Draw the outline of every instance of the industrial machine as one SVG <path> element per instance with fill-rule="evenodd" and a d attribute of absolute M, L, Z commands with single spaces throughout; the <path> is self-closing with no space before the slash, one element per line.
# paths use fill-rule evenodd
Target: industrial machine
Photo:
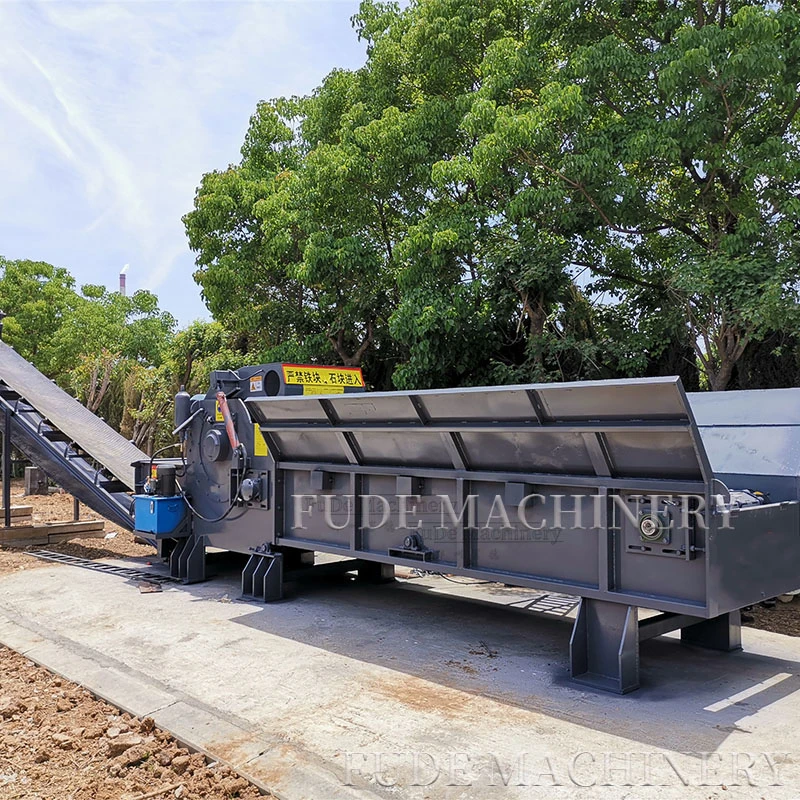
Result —
<path fill-rule="evenodd" d="M 249 555 L 242 577 L 242 594 L 265 601 L 282 598 L 285 583 L 332 572 L 356 572 L 363 581 L 390 581 L 397 565 L 579 596 L 581 601 L 571 638 L 570 661 L 574 680 L 623 693 L 639 686 L 639 642 L 679 628 L 684 643 L 721 650 L 740 649 L 740 608 L 800 587 L 800 389 L 686 394 L 678 378 L 666 378 L 368 394 L 359 368 L 269 364 L 212 373 L 208 393 L 191 397 L 183 391 L 176 396 L 175 417 L 181 457 L 152 460 L 69 396 L 0 341 L 0 412 L 3 418 L 3 496 L 9 517 L 11 442 L 69 492 L 98 512 L 153 543 L 168 560 L 172 574 L 189 583 L 205 579 L 206 548 L 212 546 Z M 314 563 L 317 552 L 339 557 Z"/>
<path fill-rule="evenodd" d="M 367 393 L 359 368 L 266 364 L 213 372 L 207 394 L 175 396 L 176 435 L 182 445 L 180 458 L 151 459 L 72 398 L 0 341 L 0 412 L 3 418 L 3 496 L 9 526 L 11 442 L 69 492 L 98 512 L 153 543 L 169 561 L 172 574 L 188 582 L 204 580 L 206 547 L 213 546 L 249 555 L 242 577 L 242 594 L 265 601 L 280 599 L 286 582 L 332 572 L 356 572 L 363 581 L 390 581 L 397 565 L 580 596 L 581 602 L 569 645 L 572 678 L 603 689 L 626 693 L 639 685 L 639 642 L 679 628 L 686 644 L 723 650 L 740 649 L 740 608 L 800 587 L 800 389 L 686 394 L 678 377 L 408 392 Z M 316 552 L 339 557 L 315 564 Z"/>
<path fill-rule="evenodd" d="M 678 628 L 684 643 L 721 650 L 740 649 L 740 608 L 798 588 L 800 581 L 800 398 L 796 390 L 686 395 L 678 378 L 666 378 L 368 394 L 359 369 L 268 363 L 212 373 L 207 394 L 176 396 L 176 434 L 182 441 L 182 458 L 137 462 L 135 528 L 169 556 L 172 574 L 188 582 L 205 579 L 205 548 L 213 546 L 250 555 L 242 575 L 242 594 L 266 601 L 281 599 L 285 582 L 331 570 L 354 571 L 365 581 L 391 580 L 396 565 L 581 596 L 571 640 L 571 673 L 576 681 L 623 694 L 639 686 L 639 642 Z M 340 559 L 315 565 L 315 553 L 334 554 Z M 639 608 L 662 612 L 640 618 Z"/>

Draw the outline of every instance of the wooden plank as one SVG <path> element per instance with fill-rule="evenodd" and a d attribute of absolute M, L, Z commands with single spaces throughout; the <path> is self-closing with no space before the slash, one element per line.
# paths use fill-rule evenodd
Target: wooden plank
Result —
<path fill-rule="evenodd" d="M 31 505 L 11 505 L 11 518 L 24 518 L 32 516 L 33 508 Z M 0 516 L 4 515 L 5 508 L 0 505 Z"/>
<path fill-rule="evenodd" d="M 53 544 L 65 542 L 77 538 L 102 538 L 106 535 L 104 530 L 99 530 L 95 531 L 81 532 L 76 533 L 50 534 L 48 537 L 48 543 Z"/>
<path fill-rule="evenodd" d="M 4 543 L 8 541 L 29 538 L 47 537 L 52 534 L 69 534 L 73 536 L 78 536 L 87 532 L 104 530 L 105 522 L 101 520 L 89 520 L 85 521 L 52 523 L 45 523 L 33 525 L 15 526 L 8 528 L 0 527 L 0 542 Z"/>
<path fill-rule="evenodd" d="M 29 537 L 21 539 L 0 539 L 0 545 L 4 547 L 23 548 L 31 546 L 39 546 L 49 544 L 48 536 L 40 536 L 38 537 Z"/>

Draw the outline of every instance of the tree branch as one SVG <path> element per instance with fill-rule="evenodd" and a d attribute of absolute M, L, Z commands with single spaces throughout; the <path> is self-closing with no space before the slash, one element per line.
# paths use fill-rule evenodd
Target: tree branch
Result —
<path fill-rule="evenodd" d="M 372 321 L 366 323 L 366 332 L 364 337 L 357 349 L 352 355 L 348 354 L 344 346 L 344 329 L 340 328 L 337 332 L 336 336 L 329 335 L 328 338 L 337 354 L 345 366 L 360 366 L 362 360 L 367 350 L 372 343 L 374 331 Z"/>
<path fill-rule="evenodd" d="M 800 110 L 800 93 L 791 107 L 781 127 L 781 135 L 785 135 L 794 119 Z"/>

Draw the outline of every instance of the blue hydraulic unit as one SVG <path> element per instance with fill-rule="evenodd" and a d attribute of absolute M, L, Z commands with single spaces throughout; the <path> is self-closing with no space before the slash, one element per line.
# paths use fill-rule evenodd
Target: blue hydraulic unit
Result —
<path fill-rule="evenodd" d="M 186 505 L 183 497 L 178 493 L 176 477 L 176 465 L 163 463 L 154 466 L 150 478 L 144 485 L 145 493 L 134 495 L 134 508 L 135 531 L 157 540 L 163 538 L 177 538 L 186 524 Z"/>

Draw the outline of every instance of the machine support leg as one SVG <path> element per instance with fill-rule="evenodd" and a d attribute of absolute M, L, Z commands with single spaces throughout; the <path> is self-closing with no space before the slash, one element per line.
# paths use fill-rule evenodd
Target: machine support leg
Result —
<path fill-rule="evenodd" d="M 179 555 L 186 543 L 182 540 L 176 542 L 174 547 L 169 554 L 169 564 L 171 577 L 178 579 L 180 578 L 179 571 Z"/>
<path fill-rule="evenodd" d="M 172 577 L 180 579 L 184 583 L 188 584 L 201 582 L 205 580 L 205 536 L 196 537 L 190 537 L 179 539 L 169 556 L 170 570 Z"/>
<path fill-rule="evenodd" d="M 741 638 L 741 611 L 735 610 L 681 629 L 681 641 L 686 644 L 711 649 L 723 651 L 734 651 L 742 649 Z"/>
<path fill-rule="evenodd" d="M 359 581 L 367 583 L 386 583 L 395 581 L 395 565 L 376 562 L 368 562 L 364 561 L 359 564 L 357 571 Z"/>
<path fill-rule="evenodd" d="M 206 576 L 205 569 L 205 537 L 201 536 L 196 538 L 189 537 L 187 541 L 191 543 L 191 549 L 187 548 L 188 552 L 182 566 L 182 570 L 183 574 L 182 579 L 184 583 L 190 584 L 204 581 Z"/>
<path fill-rule="evenodd" d="M 283 599 L 283 553 L 254 553 L 249 559 L 242 573 L 242 597 L 251 597 L 263 600 L 264 603 Z"/>
<path fill-rule="evenodd" d="M 265 603 L 282 599 L 283 595 L 283 558 L 282 554 L 277 554 L 269 559 L 261 559 L 265 562 L 261 570 L 257 570 L 256 574 L 259 581 L 258 586 L 261 591 L 261 595 Z"/>
<path fill-rule="evenodd" d="M 573 679 L 593 687 L 622 694 L 632 691 L 639 687 L 639 646 L 638 611 L 636 607 L 592 599 L 582 598 L 573 630 L 570 644 L 571 674 Z"/>
<path fill-rule="evenodd" d="M 2 469 L 3 491 L 4 525 L 7 528 L 11 527 L 11 416 L 10 412 L 7 408 L 4 413 L 4 424 Z"/>

